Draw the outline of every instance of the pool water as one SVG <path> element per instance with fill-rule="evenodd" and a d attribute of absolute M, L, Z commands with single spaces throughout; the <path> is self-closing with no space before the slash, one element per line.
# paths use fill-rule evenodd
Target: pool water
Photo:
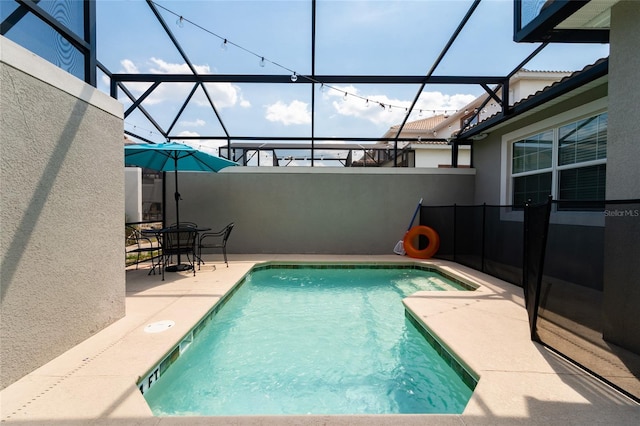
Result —
<path fill-rule="evenodd" d="M 346 414 L 440 413 L 461 413 L 473 392 L 428 342 L 405 315 L 401 299 L 419 290 L 466 290 L 459 285 L 434 272 L 412 269 L 367 269 L 269 268 L 252 272 L 242 285 L 195 338 L 188 348 L 144 395 L 154 414 L 160 416 L 191 415 Z"/>

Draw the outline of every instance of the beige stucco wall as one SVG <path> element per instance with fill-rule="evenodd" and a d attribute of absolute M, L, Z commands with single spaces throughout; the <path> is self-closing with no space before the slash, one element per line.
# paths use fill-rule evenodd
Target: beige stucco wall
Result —
<path fill-rule="evenodd" d="M 451 166 L 451 147 L 447 146 L 443 147 L 417 147 L 415 149 L 415 167 L 430 167 Z M 470 150 L 469 146 L 460 146 L 458 153 L 458 166 L 470 166 Z"/>
<path fill-rule="evenodd" d="M 123 248 L 124 192 L 122 106 L 110 97 L 0 36 L 0 147 L 1 151 L 0 248 L 1 261 L 0 388 L 4 387 L 55 357 L 124 315 L 125 278 Z"/>
<path fill-rule="evenodd" d="M 640 96 L 640 80 L 637 73 L 640 68 L 640 7 L 637 1 L 621 1 L 613 7 L 611 17 L 609 83 L 609 119 L 608 128 L 606 192 L 608 200 L 627 199 L 640 199 L 640 113 L 636 104 Z M 607 216 L 605 229 L 604 336 L 610 341 L 640 354 L 640 324 L 637 319 L 640 302 L 640 288 L 637 284 L 637 278 L 640 274 L 640 218 L 633 210 L 631 216 Z M 625 210 L 624 204 L 610 208 Z M 637 210 L 637 204 L 629 207 Z"/>
<path fill-rule="evenodd" d="M 608 199 L 623 199 L 640 198 L 640 185 L 629 185 L 630 182 L 640 182 L 640 112 L 637 101 L 640 97 L 640 79 L 637 74 L 640 67 L 640 4 L 636 1 L 621 1 L 612 10 L 612 26 L 610 34 L 609 95 L 609 113 L 607 155 L 608 164 L 615 164 L 616 167 L 607 167 L 607 186 L 606 191 Z"/>
<path fill-rule="evenodd" d="M 423 205 L 471 204 L 473 200 L 475 169 L 362 168 L 227 168 L 218 174 L 198 173 L 180 173 L 179 186 L 181 197 L 179 218 L 217 229 L 234 220 L 236 226 L 227 246 L 230 253 L 320 253 L 343 254 L 391 254 L 395 245 L 406 231 L 419 199 L 424 198 Z M 175 220 L 173 176 L 167 173 L 167 219 L 170 224 Z"/>

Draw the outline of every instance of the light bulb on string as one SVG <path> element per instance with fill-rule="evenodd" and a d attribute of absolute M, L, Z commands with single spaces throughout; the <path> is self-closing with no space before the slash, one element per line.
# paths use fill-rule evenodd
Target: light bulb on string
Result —
<path fill-rule="evenodd" d="M 176 24 L 179 28 L 183 28 L 184 26 L 184 20 L 183 16 L 181 16 L 176 20 Z"/>
<path fill-rule="evenodd" d="M 225 38 L 221 44 L 220 47 L 223 51 L 226 51 L 228 47 L 228 40 Z"/>
<path fill-rule="evenodd" d="M 346 101 L 347 99 L 348 94 L 346 91 L 344 94 L 343 101 Z"/>
<path fill-rule="evenodd" d="M 367 107 L 368 109 L 369 105 L 369 101 L 370 100 L 366 99 L 365 107 Z"/>
<path fill-rule="evenodd" d="M 259 62 L 259 66 L 261 67 L 265 67 L 265 58 L 263 57 L 262 56 Z"/>
<path fill-rule="evenodd" d="M 297 72 L 293 72 L 293 73 L 290 78 L 292 82 L 296 82 L 298 78 L 297 74 L 295 73 Z"/>

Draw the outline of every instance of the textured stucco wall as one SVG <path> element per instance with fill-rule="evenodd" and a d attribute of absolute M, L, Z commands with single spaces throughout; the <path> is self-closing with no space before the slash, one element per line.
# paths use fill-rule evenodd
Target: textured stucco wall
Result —
<path fill-rule="evenodd" d="M 137 167 L 125 167 L 125 216 L 127 222 L 135 222 L 142 221 L 142 169 Z"/>
<path fill-rule="evenodd" d="M 609 113 L 607 153 L 607 164 L 615 164 L 616 167 L 607 167 L 607 186 L 606 191 L 608 199 L 625 199 L 640 198 L 640 184 L 630 185 L 630 182 L 640 183 L 640 111 L 637 106 L 640 95 L 640 79 L 638 73 L 640 66 L 640 4 L 636 1 L 622 1 L 612 9 L 612 26 L 610 34 L 609 99 Z"/>
<path fill-rule="evenodd" d="M 640 68 L 640 8 L 637 1 L 622 1 L 614 6 L 611 17 L 609 83 L 609 112 L 607 158 L 607 199 L 640 199 L 640 113 L 636 104 L 640 96 L 640 80 L 637 73 Z M 640 301 L 640 287 L 637 282 L 640 272 L 640 216 L 607 216 L 605 230 L 604 335 L 607 340 L 640 354 L 640 323 L 637 318 Z M 624 209 L 622 204 L 615 208 Z"/>
<path fill-rule="evenodd" d="M 114 100 L 4 38 L 0 36 L 1 173 L 0 232 L 1 250 L 0 387 L 5 387 L 124 315 L 125 278 L 123 248 L 124 192 L 122 106 Z"/>
<path fill-rule="evenodd" d="M 180 219 L 217 229 L 232 221 L 237 224 L 227 246 L 230 253 L 321 253 L 344 254 L 390 254 L 398 240 L 403 237 L 419 199 L 424 197 L 424 204 L 437 205 L 458 203 L 470 204 L 473 199 L 475 169 L 397 169 L 389 168 L 363 169 L 322 168 L 306 169 L 274 169 L 228 168 L 217 174 L 195 173 L 180 173 L 179 188 L 182 198 L 180 205 Z M 167 219 L 170 224 L 175 220 L 173 178 L 167 174 Z"/>

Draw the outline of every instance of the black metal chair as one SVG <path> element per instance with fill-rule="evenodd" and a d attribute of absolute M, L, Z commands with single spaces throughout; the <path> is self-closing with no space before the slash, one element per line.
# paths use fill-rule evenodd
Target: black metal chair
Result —
<path fill-rule="evenodd" d="M 233 221 L 220 231 L 214 232 L 205 232 L 200 235 L 198 246 L 198 268 L 200 268 L 200 263 L 205 264 L 202 260 L 202 249 L 221 249 L 223 254 L 225 264 L 228 267 L 227 255 L 226 250 L 226 245 L 230 234 L 234 226 Z"/>
<path fill-rule="evenodd" d="M 136 270 L 140 262 L 140 258 L 144 255 L 143 261 L 151 261 L 152 267 L 148 274 L 155 273 L 156 268 L 161 266 L 162 260 L 162 251 L 158 240 L 155 241 L 150 237 L 143 235 L 137 227 L 132 225 L 126 225 L 126 255 L 128 256 L 133 254 L 137 255 L 136 260 Z"/>
<path fill-rule="evenodd" d="M 164 274 L 165 270 L 182 271 L 192 269 L 194 277 L 195 275 L 196 242 L 198 233 L 196 229 L 189 227 L 181 228 L 167 229 L 162 231 L 163 240 L 162 244 L 163 254 L 163 259 L 162 278 L 164 281 Z M 173 256 L 177 257 L 177 264 L 173 265 L 170 264 Z M 183 258 L 187 258 L 187 264 L 181 262 Z"/>

